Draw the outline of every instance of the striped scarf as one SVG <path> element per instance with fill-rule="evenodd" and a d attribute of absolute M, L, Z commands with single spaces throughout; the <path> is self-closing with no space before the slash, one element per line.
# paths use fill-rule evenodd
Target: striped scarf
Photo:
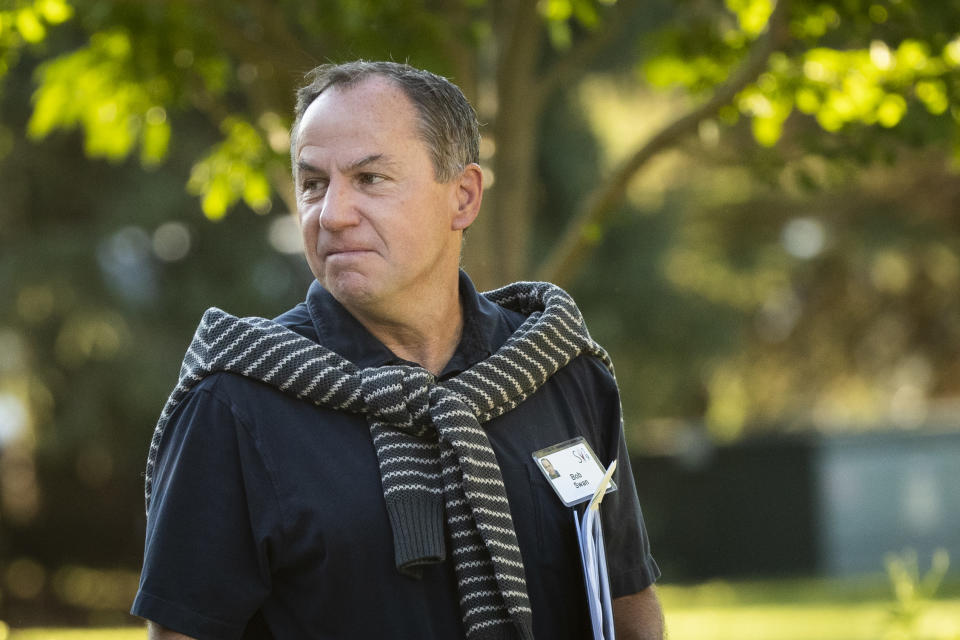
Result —
<path fill-rule="evenodd" d="M 572 359 L 583 353 L 599 357 L 612 373 L 612 365 L 605 351 L 591 339 L 578 307 L 567 293 L 552 284 L 520 282 L 482 295 L 493 302 L 528 316 L 497 352 L 451 379 L 440 381 L 420 367 L 390 366 L 360 369 L 337 354 L 263 317 L 238 319 L 214 307 L 205 313 L 184 359 L 178 382 L 163 410 L 153 436 L 147 461 L 145 490 L 148 513 L 159 446 L 171 414 L 199 380 L 216 371 L 232 372 L 270 384 L 286 393 L 324 407 L 365 415 L 378 457 L 384 497 L 393 532 L 397 569 L 417 576 L 418 566 L 446 559 L 444 521 L 449 535 L 466 636 L 472 640 L 513 637 L 511 626 L 526 640 L 532 638 L 532 619 L 523 565 L 499 466 L 482 424 L 515 408 Z"/>

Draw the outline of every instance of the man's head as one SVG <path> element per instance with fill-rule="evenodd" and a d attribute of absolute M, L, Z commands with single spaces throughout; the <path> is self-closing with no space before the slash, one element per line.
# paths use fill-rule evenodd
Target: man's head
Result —
<path fill-rule="evenodd" d="M 417 111 L 419 135 L 429 150 L 437 181 L 447 182 L 455 177 L 469 164 L 479 162 L 479 129 L 475 112 L 459 88 L 448 80 L 430 72 L 395 62 L 358 60 L 341 64 L 327 64 L 319 66 L 307 74 L 308 83 L 298 90 L 294 121 L 291 133 L 291 153 L 293 161 L 293 171 L 296 176 L 296 161 L 295 154 L 301 121 L 307 109 L 320 94 L 333 87 L 349 88 L 372 76 L 379 76 L 389 80 L 402 90 Z"/>
<path fill-rule="evenodd" d="M 306 259 L 318 281 L 356 316 L 376 317 L 385 322 L 399 321 L 413 310 L 436 307 L 439 296 L 456 298 L 460 246 L 463 230 L 475 220 L 482 198 L 482 173 L 476 162 L 476 120 L 468 103 L 456 87 L 433 74 L 390 63 L 352 63 L 335 67 L 325 66 L 311 74 L 312 82 L 300 94 L 291 147 L 298 209 Z"/>

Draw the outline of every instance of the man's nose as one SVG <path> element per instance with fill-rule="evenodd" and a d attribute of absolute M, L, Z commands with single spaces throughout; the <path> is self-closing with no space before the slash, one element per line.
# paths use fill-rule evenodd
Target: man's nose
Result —
<path fill-rule="evenodd" d="M 349 181 L 345 179 L 331 179 L 324 197 L 320 217 L 320 226 L 327 231 L 336 231 L 356 224 L 360 218 L 357 209 L 357 202 Z"/>

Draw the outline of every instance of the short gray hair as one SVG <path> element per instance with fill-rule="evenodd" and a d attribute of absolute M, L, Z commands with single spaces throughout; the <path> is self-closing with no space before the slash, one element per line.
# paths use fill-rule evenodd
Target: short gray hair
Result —
<path fill-rule="evenodd" d="M 291 131 L 291 155 L 294 171 L 296 170 L 296 146 L 299 127 L 306 110 L 317 97 L 330 87 L 353 87 L 366 77 L 377 76 L 387 78 L 403 91 L 417 111 L 419 134 L 431 155 L 436 181 L 443 183 L 453 180 L 468 164 L 479 162 L 479 128 L 475 111 L 459 88 L 444 77 L 404 64 L 394 62 L 359 60 L 345 63 L 320 65 L 305 75 L 307 83 L 297 91 L 295 118 Z"/>

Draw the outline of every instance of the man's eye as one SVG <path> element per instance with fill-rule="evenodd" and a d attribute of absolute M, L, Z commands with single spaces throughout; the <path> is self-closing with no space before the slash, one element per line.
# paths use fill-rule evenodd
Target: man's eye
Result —
<path fill-rule="evenodd" d="M 325 182 L 318 179 L 307 179 L 302 182 L 301 187 L 302 192 L 307 193 L 314 194 L 325 190 Z"/>
<path fill-rule="evenodd" d="M 365 185 L 372 185 L 377 184 L 383 181 L 384 177 L 380 175 L 371 173 L 363 173 L 358 176 L 358 183 Z"/>

